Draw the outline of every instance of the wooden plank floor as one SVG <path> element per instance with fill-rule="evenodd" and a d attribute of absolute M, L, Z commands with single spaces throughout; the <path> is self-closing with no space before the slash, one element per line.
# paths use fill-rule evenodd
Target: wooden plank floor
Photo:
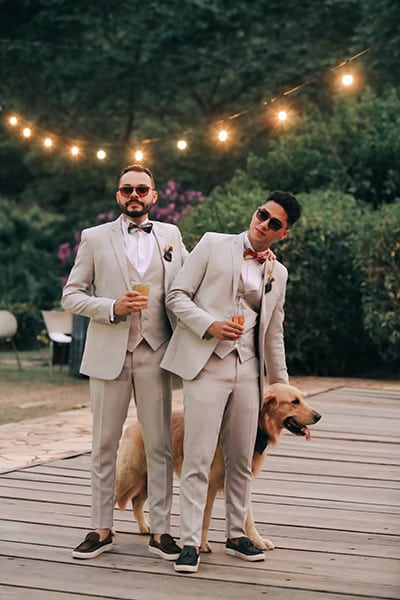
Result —
<path fill-rule="evenodd" d="M 313 429 L 311 443 L 284 432 L 278 447 L 270 450 L 262 472 L 253 484 L 253 502 L 256 521 L 262 534 L 274 541 L 277 549 L 267 553 L 265 563 L 247 563 L 224 554 L 224 511 L 222 499 L 217 499 L 210 534 L 214 553 L 202 556 L 199 573 L 190 575 L 175 574 L 172 564 L 148 554 L 146 537 L 138 535 L 130 514 L 116 512 L 116 542 L 113 551 L 88 561 L 76 561 L 71 558 L 71 548 L 81 540 L 89 525 L 89 454 L 9 472 L 0 477 L 0 598 L 10 600 L 84 600 L 117 599 L 144 600 L 185 598 L 202 599 L 262 599 L 287 600 L 400 599 L 400 533 L 399 502 L 400 498 L 399 439 L 400 396 L 399 392 L 341 388 L 314 396 L 308 400 L 324 417 Z M 178 485 L 176 481 L 173 512 L 173 534 L 179 537 Z"/>

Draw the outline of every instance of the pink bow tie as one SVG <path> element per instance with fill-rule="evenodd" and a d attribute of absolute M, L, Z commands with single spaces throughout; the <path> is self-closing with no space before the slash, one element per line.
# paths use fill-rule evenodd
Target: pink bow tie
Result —
<path fill-rule="evenodd" d="M 258 262 L 263 265 L 266 260 L 266 256 L 259 255 L 253 250 L 247 247 L 244 251 L 243 256 L 245 259 L 249 259 L 254 258 Z"/>

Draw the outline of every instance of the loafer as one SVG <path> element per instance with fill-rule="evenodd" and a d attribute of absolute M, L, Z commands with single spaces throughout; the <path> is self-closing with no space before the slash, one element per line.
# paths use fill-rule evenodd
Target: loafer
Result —
<path fill-rule="evenodd" d="M 198 552 L 195 546 L 184 546 L 181 553 L 179 557 L 176 561 L 174 566 L 175 572 L 180 572 L 193 573 L 198 571 L 198 567 L 200 562 L 200 557 Z"/>
<path fill-rule="evenodd" d="M 264 552 L 260 550 L 253 544 L 249 538 L 243 536 L 238 539 L 238 543 L 236 544 L 230 539 L 227 540 L 225 548 L 225 552 L 230 555 L 235 556 L 244 560 L 253 562 L 256 561 L 261 561 L 265 559 Z"/>
<path fill-rule="evenodd" d="M 170 534 L 162 534 L 160 537 L 160 541 L 158 544 L 154 539 L 152 534 L 148 547 L 149 552 L 153 554 L 157 555 L 166 560 L 176 560 L 180 557 L 181 549 L 177 544 Z"/>
<path fill-rule="evenodd" d="M 100 537 L 98 533 L 94 531 L 87 534 L 83 542 L 76 547 L 72 552 L 72 557 L 79 559 L 89 559 L 94 558 L 104 552 L 111 550 L 113 545 L 112 532 L 110 531 L 107 537 L 102 541 L 100 541 Z"/>

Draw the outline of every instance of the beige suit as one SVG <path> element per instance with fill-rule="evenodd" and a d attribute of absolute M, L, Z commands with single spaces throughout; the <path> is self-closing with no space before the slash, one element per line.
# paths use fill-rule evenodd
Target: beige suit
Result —
<path fill-rule="evenodd" d="M 219 341 L 205 333 L 214 321 L 228 320 L 232 314 L 240 283 L 245 234 L 234 235 L 207 233 L 200 241 L 177 276 L 167 296 L 167 305 L 176 315 L 178 322 L 160 366 L 183 377 L 185 404 L 185 423 L 184 462 L 181 480 L 181 533 L 183 545 L 200 545 L 201 523 L 207 488 L 207 474 L 220 433 L 226 464 L 226 480 L 225 491 L 227 518 L 227 537 L 235 538 L 244 535 L 244 523 L 249 500 L 251 475 L 251 458 L 253 453 L 259 406 L 263 391 L 264 369 L 270 382 L 288 383 L 283 336 L 283 310 L 288 270 L 276 261 L 271 291 L 265 293 L 266 274 L 272 263 L 266 262 L 258 311 L 258 322 L 253 331 L 252 345 L 255 355 L 243 362 L 234 349 L 222 359 L 215 354 Z"/>
<path fill-rule="evenodd" d="M 170 449 L 171 382 L 169 375 L 159 367 L 171 330 L 169 320 L 173 321 L 173 315 L 165 311 L 164 296 L 187 255 L 178 229 L 173 225 L 154 222 L 153 231 L 156 241 L 151 265 L 152 273 L 158 273 L 157 287 L 164 292 L 152 302 L 150 295 L 148 314 L 157 318 L 145 320 L 148 335 L 143 334 L 131 353 L 127 351 L 131 340 L 138 338 L 136 328 L 143 326 L 142 319 L 137 316 L 116 317 L 111 323 L 110 314 L 113 302 L 130 290 L 130 276 L 132 269 L 127 260 L 120 217 L 116 221 L 84 230 L 75 263 L 63 292 L 63 306 L 67 310 L 90 318 L 81 370 L 83 374 L 89 375 L 93 415 L 92 470 L 92 526 L 96 528 L 111 528 L 113 523 L 113 502 L 116 455 L 133 388 L 139 419 L 142 426 L 148 462 L 149 484 L 150 520 L 153 533 L 163 533 L 169 531 L 169 516 L 172 499 L 172 471 Z M 133 235 L 148 235 L 141 232 Z"/>

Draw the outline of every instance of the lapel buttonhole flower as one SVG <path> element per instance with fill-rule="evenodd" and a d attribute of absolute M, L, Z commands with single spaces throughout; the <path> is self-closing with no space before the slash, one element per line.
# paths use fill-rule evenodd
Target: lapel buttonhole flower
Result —
<path fill-rule="evenodd" d="M 173 246 L 171 245 L 167 245 L 164 251 L 164 258 L 167 262 L 171 262 L 172 260 L 172 256 Z"/>

